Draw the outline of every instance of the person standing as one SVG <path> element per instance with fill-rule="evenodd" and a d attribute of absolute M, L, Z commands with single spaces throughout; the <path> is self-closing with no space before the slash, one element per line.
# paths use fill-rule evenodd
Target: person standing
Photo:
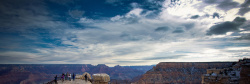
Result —
<path fill-rule="evenodd" d="M 85 77 L 85 81 L 89 81 L 87 79 L 87 74 L 83 77 Z"/>
<path fill-rule="evenodd" d="M 73 72 L 73 82 L 75 79 L 75 74 Z"/>
<path fill-rule="evenodd" d="M 57 84 L 57 75 L 56 75 L 54 80 L 55 82 L 55 84 Z"/>
<path fill-rule="evenodd" d="M 64 80 L 64 73 L 62 73 L 62 74 L 61 78 L 63 83 Z"/>
<path fill-rule="evenodd" d="M 69 81 L 71 81 L 71 74 L 69 74 L 68 79 L 69 77 Z"/>
<path fill-rule="evenodd" d="M 65 80 L 67 80 L 68 75 L 68 71 L 66 74 L 65 72 Z"/>

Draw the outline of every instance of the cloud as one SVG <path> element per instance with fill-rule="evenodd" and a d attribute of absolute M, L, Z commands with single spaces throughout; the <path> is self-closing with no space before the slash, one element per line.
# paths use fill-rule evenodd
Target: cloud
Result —
<path fill-rule="evenodd" d="M 181 27 L 177 27 L 172 33 L 183 33 L 184 31 L 184 27 L 180 26 Z"/>
<path fill-rule="evenodd" d="M 245 14 L 250 11 L 250 8 L 244 7 L 240 9 L 238 13 L 239 14 L 243 16 Z"/>
<path fill-rule="evenodd" d="M 189 23 L 182 24 L 182 26 L 184 26 L 186 30 L 187 30 L 191 29 L 195 27 L 195 23 L 191 22 Z"/>
<path fill-rule="evenodd" d="M 7 52 L 1 52 L 0 57 L 1 57 L 0 62 L 2 64 L 7 64 L 11 63 L 8 61 L 12 61 L 11 64 L 22 63 L 26 63 L 24 64 L 29 63 L 35 63 L 39 61 L 35 58 L 38 57 L 36 54 L 32 53 L 21 52 L 13 51 L 9 51 Z"/>
<path fill-rule="evenodd" d="M 241 7 L 238 13 L 239 14 L 243 16 L 245 14 L 250 11 L 250 6 L 249 8 L 250 2 L 250 0 L 245 0 L 245 1 L 242 5 L 241 3 Z"/>
<path fill-rule="evenodd" d="M 9 1 L 3 0 L 4 1 L 0 1 L 0 5 L 1 5 L 0 9 L 1 15 L 0 13 L 1 18 L 0 20 L 1 28 L 7 28 L 15 30 L 20 30 L 24 29 L 28 27 L 41 26 L 45 26 L 47 25 L 42 25 L 40 24 L 46 23 L 52 19 L 46 16 L 49 14 L 47 10 L 45 8 L 43 3 L 40 2 L 42 1 L 23 1 L 13 0 Z M 32 4 L 30 5 L 25 5 L 27 4 Z M 37 4 L 38 5 L 33 5 L 33 4 Z M 46 22 L 43 22 L 44 21 Z"/>
<path fill-rule="evenodd" d="M 228 10 L 232 9 L 233 8 L 238 7 L 239 3 L 235 2 L 231 0 L 225 0 L 218 5 L 217 6 L 217 7 L 227 11 Z"/>
<path fill-rule="evenodd" d="M 69 15 L 73 18 L 78 19 L 82 17 L 85 12 L 84 11 L 76 10 L 69 10 Z"/>
<path fill-rule="evenodd" d="M 154 30 L 158 32 L 160 31 L 163 31 L 164 32 L 169 30 L 170 28 L 167 26 L 162 26 L 164 27 L 159 27 Z"/>
<path fill-rule="evenodd" d="M 190 19 L 195 19 L 199 18 L 199 15 L 193 15 L 195 16 L 191 16 Z"/>
<path fill-rule="evenodd" d="M 210 5 L 217 4 L 217 6 L 216 7 L 225 11 L 227 11 L 231 9 L 235 8 L 239 6 L 239 3 L 235 2 L 232 0 L 203 0 L 205 3 Z"/>
<path fill-rule="evenodd" d="M 219 13 L 215 13 L 217 12 L 213 13 L 213 18 L 217 17 L 219 19 L 220 18 Z"/>
<path fill-rule="evenodd" d="M 173 59 L 177 59 L 186 55 L 169 55 L 171 56 L 165 55 L 167 56 L 162 56 L 148 57 L 141 59 L 144 60 L 160 60 Z"/>
<path fill-rule="evenodd" d="M 248 35 L 244 35 L 238 38 L 235 39 L 237 40 L 250 40 L 250 34 L 246 34 Z"/>
<path fill-rule="evenodd" d="M 86 24 L 93 23 L 94 23 L 94 20 L 90 19 L 83 17 L 85 18 L 79 18 L 81 19 L 77 22 Z"/>
<path fill-rule="evenodd" d="M 244 18 L 239 17 L 237 17 L 232 21 L 234 22 L 240 25 L 242 25 L 245 21 L 246 23 L 246 19 L 243 17 Z"/>
<path fill-rule="evenodd" d="M 244 27 L 246 20 L 244 18 L 234 17 L 238 16 L 231 12 L 237 12 L 237 8 L 226 12 L 221 9 L 229 10 L 224 7 L 232 7 L 226 5 L 236 5 L 233 1 L 223 4 L 224 0 L 207 0 L 207 4 L 199 0 L 189 1 L 185 0 L 186 2 L 180 0 L 181 3 L 177 2 L 172 3 L 168 0 L 141 0 L 137 1 L 131 0 L 112 0 L 100 1 L 100 3 L 96 3 L 97 0 L 92 1 L 44 1 L 46 2 L 40 1 L 17 1 L 0 1 L 0 5 L 1 17 L 0 37 L 3 41 L 0 42 L 0 58 L 3 58 L 0 63 L 13 63 L 12 60 L 16 63 L 55 63 L 106 64 L 115 65 L 119 64 L 124 65 L 146 65 L 155 64 L 161 61 L 195 61 L 199 60 L 204 61 L 214 61 L 218 56 L 222 56 L 217 60 L 235 60 L 228 56 L 235 56 L 234 53 L 228 52 L 225 48 L 248 46 L 248 40 L 231 40 L 240 37 L 244 31 L 248 31 L 248 29 Z M 206 33 L 215 34 L 216 36 L 205 35 Z M 248 36 L 242 36 L 241 39 L 248 39 Z M 229 19 L 235 19 L 229 21 L 224 17 L 229 17 Z M 205 9 L 198 7 L 196 6 L 204 6 Z M 227 32 L 238 31 L 240 32 L 229 33 Z M 238 52 L 239 55 L 246 56 L 245 54 L 241 54 Z M 92 6 L 93 3 L 99 6 Z M 219 34 L 226 34 L 219 37 Z M 7 2 L 11 5 L 5 5 Z M 210 26 L 210 30 L 206 31 Z M 20 56 L 20 61 L 13 58 L 19 59 Z"/>
<path fill-rule="evenodd" d="M 115 61 L 118 63 L 145 63 L 145 61 Z"/>
<path fill-rule="evenodd" d="M 226 34 L 226 33 L 231 31 L 235 31 L 239 30 L 239 27 L 247 20 L 245 18 L 237 17 L 231 22 L 229 21 L 218 24 L 211 27 L 210 28 L 207 32 L 207 35 L 212 35 L 213 34 L 217 35 L 222 34 Z"/>
<path fill-rule="evenodd" d="M 205 3 L 212 4 L 216 3 L 218 0 L 204 0 Z"/>

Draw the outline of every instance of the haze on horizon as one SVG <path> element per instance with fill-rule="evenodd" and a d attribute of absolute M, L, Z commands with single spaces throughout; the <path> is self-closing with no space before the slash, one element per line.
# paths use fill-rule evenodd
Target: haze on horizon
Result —
<path fill-rule="evenodd" d="M 105 64 L 111 66 L 118 65 L 149 65 L 156 64 L 160 62 L 201 62 L 224 61 L 236 61 L 245 57 L 250 58 L 250 0 L 162 0 L 61 0 L 0 0 L 0 64 L 95 64 Z"/>

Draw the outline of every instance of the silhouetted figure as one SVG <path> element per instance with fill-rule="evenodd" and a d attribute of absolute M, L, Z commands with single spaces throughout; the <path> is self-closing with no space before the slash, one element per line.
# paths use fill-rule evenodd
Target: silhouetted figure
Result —
<path fill-rule="evenodd" d="M 73 82 L 75 79 L 75 74 L 73 72 Z"/>
<path fill-rule="evenodd" d="M 54 80 L 55 82 L 55 84 L 57 84 L 57 75 L 56 75 Z"/>
<path fill-rule="evenodd" d="M 62 73 L 62 74 L 61 78 L 63 83 L 64 80 L 64 73 Z"/>
<path fill-rule="evenodd" d="M 64 80 L 66 80 L 66 76 L 67 74 L 65 72 L 64 76 Z"/>
<path fill-rule="evenodd" d="M 87 81 L 87 74 L 83 77 L 85 77 L 85 81 Z"/>
<path fill-rule="evenodd" d="M 67 71 L 65 78 L 65 80 L 68 80 L 68 73 Z"/>

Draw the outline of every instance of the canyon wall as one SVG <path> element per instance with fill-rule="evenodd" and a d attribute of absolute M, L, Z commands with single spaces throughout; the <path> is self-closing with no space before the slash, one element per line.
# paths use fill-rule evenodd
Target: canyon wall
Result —
<path fill-rule="evenodd" d="M 200 84 L 201 82 L 201 75 L 206 73 L 206 70 L 212 68 L 218 68 L 216 69 L 228 67 L 232 65 L 232 62 L 161 62 L 141 76 L 141 78 L 135 82 L 133 83 L 138 84 L 162 84 L 177 83 L 181 83 L 196 84 Z"/>

